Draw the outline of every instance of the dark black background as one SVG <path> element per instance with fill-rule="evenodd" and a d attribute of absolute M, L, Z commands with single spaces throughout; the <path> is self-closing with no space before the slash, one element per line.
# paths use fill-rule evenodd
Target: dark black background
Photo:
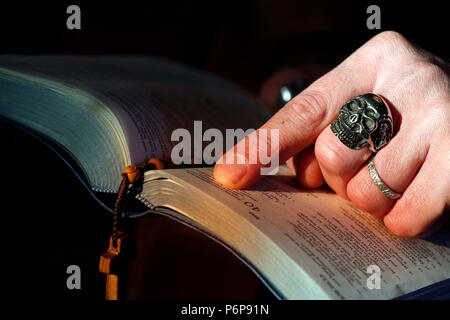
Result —
<path fill-rule="evenodd" d="M 387 30 L 397 30 L 421 46 L 443 58 L 449 57 L 446 35 L 448 31 L 446 10 L 442 1 L 413 2 L 409 1 L 328 1 L 324 0 L 306 1 L 291 0 L 271 1 L 188 0 L 184 1 L 128 1 L 119 3 L 102 1 L 68 1 L 40 2 L 4 1 L 0 9 L 0 53 L 38 54 L 113 54 L 126 55 L 130 54 L 162 56 L 217 73 L 255 91 L 266 77 L 285 64 L 304 64 L 319 57 L 334 65 L 380 31 Z M 81 7 L 82 30 L 67 30 L 66 25 L 66 9 L 72 3 Z M 381 30 L 368 30 L 366 26 L 367 15 L 366 10 L 370 4 L 378 4 L 381 9 Z"/>
<path fill-rule="evenodd" d="M 449 58 L 447 14 L 442 1 L 410 2 L 374 2 L 381 7 L 381 30 L 366 29 L 366 8 L 373 2 L 311 1 L 167 1 L 123 2 L 75 1 L 36 2 L 8 1 L 0 4 L 0 54 L 25 54 L 158 55 L 218 74 L 239 84 L 251 92 L 258 93 L 261 83 L 276 70 L 287 65 L 303 65 L 313 62 L 334 65 L 380 31 L 395 29 L 426 49 L 444 58 Z M 1 167 L 2 171 L 0 207 L 1 231 L 0 295 L 8 297 L 75 297 L 104 298 L 104 278 L 97 272 L 98 256 L 106 247 L 111 225 L 110 214 L 93 200 L 60 159 L 28 135 L 3 123 L 0 129 L 2 145 Z M 172 228 L 173 232 L 161 234 L 149 242 L 166 245 L 157 247 L 164 252 L 148 252 L 144 262 L 131 266 L 141 276 L 135 279 L 130 296 L 154 298 L 239 298 L 257 297 L 270 298 L 270 294 L 259 284 L 254 276 L 239 264 L 211 254 L 217 248 L 189 231 L 181 231 L 166 220 L 140 222 L 138 229 L 143 234 L 154 234 L 155 229 Z M 66 267 L 72 264 L 80 265 L 82 272 L 82 290 L 66 290 Z M 66 7 L 77 3 L 81 8 L 82 30 L 66 29 Z M 153 287 L 144 289 L 135 283 L 153 283 Z M 183 246 L 189 241 L 193 243 L 188 250 Z M 202 261 L 190 267 L 188 261 Z M 166 267 L 162 267 L 159 259 L 163 259 Z M 143 265 L 148 272 L 141 271 Z"/>

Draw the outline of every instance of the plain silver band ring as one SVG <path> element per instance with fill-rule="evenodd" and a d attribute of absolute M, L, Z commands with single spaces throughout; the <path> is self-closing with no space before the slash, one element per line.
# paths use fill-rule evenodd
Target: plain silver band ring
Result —
<path fill-rule="evenodd" d="M 369 162 L 368 167 L 370 176 L 374 182 L 375 184 L 386 197 L 393 199 L 397 199 L 402 196 L 401 195 L 391 190 L 382 180 L 379 176 L 375 168 L 374 164 L 373 159 Z"/>

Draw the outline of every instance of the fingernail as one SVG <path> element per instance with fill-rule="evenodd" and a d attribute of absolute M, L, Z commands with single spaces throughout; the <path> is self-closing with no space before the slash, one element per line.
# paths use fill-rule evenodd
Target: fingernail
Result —
<path fill-rule="evenodd" d="M 222 184 L 228 186 L 236 185 L 245 175 L 247 173 L 248 167 L 246 164 L 217 164 L 215 172 L 215 179 Z"/>

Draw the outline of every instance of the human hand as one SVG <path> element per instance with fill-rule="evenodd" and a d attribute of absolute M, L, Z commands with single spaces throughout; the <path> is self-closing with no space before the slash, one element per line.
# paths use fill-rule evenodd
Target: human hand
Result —
<path fill-rule="evenodd" d="M 350 200 L 360 208 L 383 220 L 386 226 L 394 233 L 401 236 L 412 237 L 420 235 L 441 220 L 450 203 L 450 92 L 448 66 L 444 61 L 415 46 L 397 32 L 387 31 L 375 36 L 335 68 L 317 80 L 288 103 L 259 129 L 279 129 L 279 163 L 287 162 L 295 171 L 302 187 L 313 188 L 320 186 L 324 181 L 339 195 Z M 388 102 L 394 118 L 394 137 L 386 146 L 376 153 L 374 160 L 377 172 L 385 184 L 402 196 L 396 200 L 388 198 L 379 190 L 370 176 L 366 163 L 372 152 L 367 148 L 353 150 L 344 145 L 330 130 L 330 123 L 337 118 L 340 109 L 350 98 L 370 92 L 378 94 Z M 261 164 L 217 164 L 214 170 L 214 177 L 219 183 L 231 188 L 246 188 L 259 179 Z M 233 152 L 239 152 L 238 144 Z M 248 137 L 239 144 L 248 142 Z M 259 130 L 252 134 L 258 135 Z"/>

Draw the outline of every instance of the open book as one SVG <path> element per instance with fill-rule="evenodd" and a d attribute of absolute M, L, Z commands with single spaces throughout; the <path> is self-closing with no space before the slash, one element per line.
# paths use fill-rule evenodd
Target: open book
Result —
<path fill-rule="evenodd" d="M 145 174 L 143 192 L 138 196 L 145 204 L 205 232 L 230 249 L 253 269 L 277 297 L 291 299 L 389 299 L 398 297 L 440 281 L 450 278 L 450 249 L 421 239 L 402 239 L 389 232 L 383 223 L 331 192 L 324 189 L 309 191 L 299 189 L 295 178 L 289 168 L 282 166 L 276 176 L 267 176 L 249 189 L 243 190 L 230 190 L 216 183 L 212 177 L 212 168 L 181 169 L 149 171 Z M 370 268 L 380 268 L 380 284 L 371 283 L 372 272 Z"/>
<path fill-rule="evenodd" d="M 253 270 L 278 298 L 293 299 L 392 299 L 421 290 L 434 291 L 449 284 L 450 272 L 450 247 L 418 239 L 401 239 L 391 234 L 382 223 L 326 189 L 307 191 L 298 188 L 291 172 L 283 165 L 276 176 L 267 176 L 248 190 L 229 190 L 215 183 L 212 178 L 212 168 L 191 168 L 148 171 L 145 175 L 142 192 L 136 197 L 152 210 L 186 224 L 206 234 L 232 251 Z M 0 58 L 0 116 L 58 147 L 75 165 L 78 175 L 96 193 L 116 192 L 124 166 L 153 157 L 170 157 L 172 131 L 177 128 L 191 129 L 195 120 L 203 120 L 204 130 L 208 128 L 256 128 L 269 117 L 254 99 L 237 87 L 214 76 L 162 60 L 139 57 L 73 57 L 51 56 L 36 57 L 4 56 Z"/>
<path fill-rule="evenodd" d="M 141 162 L 152 157 L 170 157 L 171 148 L 178 142 L 171 142 L 171 133 L 179 127 L 193 132 L 194 121 L 201 120 L 203 132 L 212 127 L 221 130 L 229 128 L 257 128 L 268 116 L 254 99 L 232 84 L 212 75 L 200 72 L 162 59 L 106 57 L 75 57 L 53 56 L 32 57 L 20 56 L 1 56 L 0 61 L 0 115 L 36 132 L 60 147 L 74 159 L 93 190 L 103 192 L 116 192 L 120 183 L 121 173 L 125 166 Z"/>

